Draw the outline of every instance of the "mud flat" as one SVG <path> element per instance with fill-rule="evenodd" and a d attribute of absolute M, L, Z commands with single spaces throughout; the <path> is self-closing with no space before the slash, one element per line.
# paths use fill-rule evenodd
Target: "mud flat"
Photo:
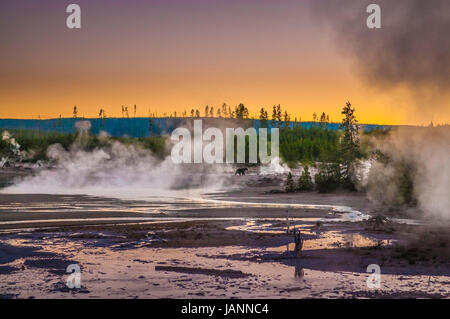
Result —
<path fill-rule="evenodd" d="M 283 194 L 272 190 L 280 190 L 280 186 L 262 177 L 252 176 L 235 180 L 237 186 L 226 191 L 209 193 L 202 196 L 151 197 L 129 200 L 88 195 L 14 194 L 0 190 L 0 298 L 277 298 L 450 298 L 450 240 L 447 225 L 426 223 L 407 224 L 376 218 L 368 220 L 372 208 L 364 196 L 356 193 L 338 193 L 327 195 L 312 193 Z M 81 267 L 81 288 L 69 289 L 65 284 L 68 277 L 67 266 L 77 264 Z M 367 267 L 375 263 L 381 267 L 380 288 L 369 289 Z M 294 256 L 292 231 L 294 227 L 302 232 L 304 243 L 300 258 Z"/>

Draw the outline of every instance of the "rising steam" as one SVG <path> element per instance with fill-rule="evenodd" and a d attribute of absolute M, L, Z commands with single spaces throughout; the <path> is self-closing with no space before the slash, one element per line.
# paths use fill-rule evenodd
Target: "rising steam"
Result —
<path fill-rule="evenodd" d="M 408 173 L 412 183 L 412 195 L 421 210 L 429 217 L 441 219 L 450 219 L 450 139 L 450 126 L 444 126 L 433 128 L 399 128 L 391 132 L 387 137 L 374 140 L 375 147 L 390 159 L 386 162 L 373 160 L 367 182 L 368 196 L 373 199 L 382 200 L 387 203 L 395 203 L 401 195 L 404 184 L 404 173 Z M 403 170 L 399 172 L 399 164 Z"/>
<path fill-rule="evenodd" d="M 86 150 L 85 143 L 89 133 L 90 125 L 88 121 L 76 122 L 78 137 L 69 150 L 65 150 L 60 144 L 51 145 L 47 150 L 47 156 L 53 168 L 39 171 L 36 175 L 26 178 L 5 191 L 16 193 L 83 194 L 121 198 L 140 199 L 146 196 L 157 196 L 163 194 L 175 195 L 175 190 L 207 188 L 211 189 L 220 188 L 222 184 L 222 178 L 218 175 L 221 171 L 221 167 L 190 167 L 188 171 L 184 166 L 173 163 L 170 156 L 163 160 L 154 156 L 152 152 L 138 143 L 125 144 L 111 139 L 105 134 L 100 134 L 99 138 L 103 145 L 93 150 Z M 216 174 L 214 178 L 210 177 L 212 172 Z"/>
<path fill-rule="evenodd" d="M 448 111 L 448 93 L 450 86 L 450 41 L 448 35 L 450 28 L 450 1 L 446 0 L 391 0 L 367 1 L 343 0 L 337 1 L 331 0 L 313 1 L 312 6 L 315 13 L 322 21 L 326 21 L 338 37 L 338 42 L 342 49 L 356 60 L 356 66 L 360 73 L 371 85 L 384 90 L 399 88 L 408 90 L 422 114 L 439 116 L 441 112 Z M 380 5 L 382 12 L 382 28 L 374 30 L 368 29 L 366 25 L 366 7 L 371 3 L 376 3 Z"/>

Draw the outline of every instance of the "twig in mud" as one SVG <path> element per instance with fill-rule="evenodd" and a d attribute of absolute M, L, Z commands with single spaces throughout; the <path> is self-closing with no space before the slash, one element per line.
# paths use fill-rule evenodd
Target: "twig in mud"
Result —
<path fill-rule="evenodd" d="M 297 257 L 297 258 L 301 256 L 301 251 L 303 247 L 303 239 L 300 231 L 296 231 L 298 230 L 294 227 L 293 234 L 294 234 L 295 248 L 295 257 Z"/>
<path fill-rule="evenodd" d="M 289 234 L 290 232 L 290 225 L 289 214 L 289 210 L 287 210 L 286 213 L 287 213 L 286 220 L 287 226 L 287 230 L 286 234 Z"/>

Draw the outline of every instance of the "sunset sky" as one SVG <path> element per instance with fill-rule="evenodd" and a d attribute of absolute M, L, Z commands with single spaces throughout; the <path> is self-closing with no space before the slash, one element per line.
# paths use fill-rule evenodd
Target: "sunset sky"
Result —
<path fill-rule="evenodd" d="M 420 113 L 408 88 L 389 88 L 381 90 L 361 76 L 354 57 L 343 50 L 334 31 L 332 18 L 327 24 L 326 12 L 319 18 L 311 9 L 311 0 L 284 1 L 254 0 L 103 0 L 87 1 L 39 0 L 1 0 L 0 5 L 0 37 L 1 41 L 0 68 L 0 118 L 30 118 L 71 117 L 74 104 L 78 107 L 80 116 L 96 117 L 102 107 L 108 116 L 121 116 L 121 106 L 137 105 L 137 116 L 147 116 L 150 111 L 160 114 L 199 108 L 202 112 L 206 104 L 216 107 L 225 102 L 232 106 L 242 102 L 256 115 L 262 106 L 270 110 L 273 104 L 280 104 L 290 112 L 292 117 L 311 120 L 313 112 L 327 112 L 334 121 L 341 119 L 340 110 L 348 99 L 357 107 L 359 122 L 387 124 L 427 124 L 431 122 L 450 122 L 450 104 L 447 98 L 440 99 L 443 106 L 432 112 Z M 66 27 L 66 6 L 74 2 L 81 6 L 82 30 L 71 30 Z M 357 19 L 364 26 L 368 14 L 363 10 Z M 390 32 L 388 27 L 370 32 Z"/>

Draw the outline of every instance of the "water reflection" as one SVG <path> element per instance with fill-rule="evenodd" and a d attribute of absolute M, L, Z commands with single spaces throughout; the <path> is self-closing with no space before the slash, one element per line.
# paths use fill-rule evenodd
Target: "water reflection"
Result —
<path fill-rule="evenodd" d="M 305 273 L 303 268 L 299 266 L 295 266 L 294 275 L 294 276 L 296 279 L 304 281 L 305 279 L 304 280 Z"/>

